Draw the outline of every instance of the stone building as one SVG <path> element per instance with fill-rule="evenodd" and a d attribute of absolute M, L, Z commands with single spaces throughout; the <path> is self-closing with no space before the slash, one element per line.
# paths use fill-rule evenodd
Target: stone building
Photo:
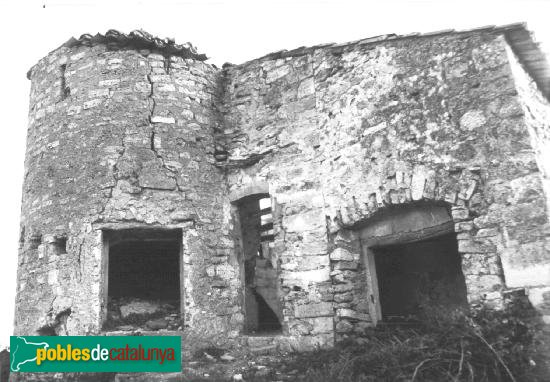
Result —
<path fill-rule="evenodd" d="M 499 308 L 509 291 L 525 290 L 532 304 L 550 321 L 550 71 L 543 55 L 523 24 L 456 32 L 444 31 L 421 35 L 386 35 L 338 45 L 330 44 L 279 52 L 238 65 L 213 66 L 190 45 L 180 45 L 138 31 L 125 35 L 115 31 L 69 40 L 30 68 L 31 93 L 22 209 L 15 334 L 90 335 L 108 332 L 159 331 L 181 334 L 185 351 L 201 344 L 242 345 L 263 351 L 301 349 L 325 346 L 379 324 L 418 319 L 427 308 L 450 309 L 480 302 Z"/>

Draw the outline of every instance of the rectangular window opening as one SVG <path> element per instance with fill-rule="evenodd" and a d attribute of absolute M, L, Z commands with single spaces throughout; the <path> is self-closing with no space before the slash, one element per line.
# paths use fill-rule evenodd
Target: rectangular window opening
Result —
<path fill-rule="evenodd" d="M 64 237 L 56 237 L 54 243 L 53 242 L 54 248 L 54 252 L 59 255 L 68 253 L 67 252 L 67 237 L 62 236 Z"/>
<path fill-rule="evenodd" d="M 182 291 L 181 276 L 181 229 L 126 229 L 104 231 L 104 247 L 107 252 L 106 261 L 106 289 L 107 299 L 105 319 L 103 326 L 105 330 L 114 330 L 131 331 L 137 329 L 156 331 L 161 329 L 174 330 L 181 330 Z"/>
<path fill-rule="evenodd" d="M 63 63 L 60 67 L 60 82 L 61 80 L 60 87 L 60 100 L 63 100 L 70 96 L 70 89 L 67 85 L 66 80 L 66 73 L 67 65 Z"/>

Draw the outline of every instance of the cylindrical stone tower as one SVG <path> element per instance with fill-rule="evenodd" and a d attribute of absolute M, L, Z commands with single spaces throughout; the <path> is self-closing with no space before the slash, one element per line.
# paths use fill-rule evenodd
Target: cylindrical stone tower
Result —
<path fill-rule="evenodd" d="M 204 334 L 226 334 L 243 322 L 238 300 L 239 277 L 235 259 L 231 258 L 233 242 L 226 227 L 229 217 L 222 171 L 214 165 L 214 138 L 219 122 L 216 104 L 219 70 L 203 61 L 207 58 L 197 53 L 192 46 L 177 45 L 173 41 L 154 38 L 141 31 L 126 35 L 110 30 L 106 35 L 86 36 L 69 41 L 38 62 L 29 72 L 28 77 L 32 81 L 23 195 L 15 326 L 15 334 L 62 334 L 79 335 L 100 333 L 108 317 L 108 303 L 112 294 L 108 284 L 119 285 L 124 276 L 131 282 L 136 262 L 143 261 L 140 277 L 149 292 L 161 297 L 166 293 L 157 277 L 175 280 L 180 329 L 190 326 Z M 157 257 L 176 247 L 176 255 L 172 260 L 162 257 L 158 262 L 138 259 L 138 251 L 152 242 L 164 243 Z M 123 267 L 113 274 L 108 253 L 116 248 L 117 253 L 130 252 L 116 266 Z M 211 281 L 204 279 L 205 269 L 217 263 L 218 285 L 211 291 Z M 159 263 L 165 264 L 165 269 L 155 269 Z M 119 243 L 135 243 L 125 247 Z"/>

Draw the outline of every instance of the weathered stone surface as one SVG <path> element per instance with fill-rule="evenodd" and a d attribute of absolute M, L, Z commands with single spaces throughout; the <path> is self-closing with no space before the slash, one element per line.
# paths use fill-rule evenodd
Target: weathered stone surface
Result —
<path fill-rule="evenodd" d="M 299 305 L 295 307 L 294 312 L 294 316 L 297 318 L 318 317 L 327 316 L 332 316 L 333 313 L 332 304 L 328 302 L 323 302 L 319 303 L 312 303 L 303 305 Z"/>
<path fill-rule="evenodd" d="M 332 316 L 328 316 L 330 317 L 319 317 L 308 319 L 312 326 L 312 331 L 310 332 L 314 335 L 316 335 L 322 333 L 332 333 L 334 329 L 334 320 Z"/>
<path fill-rule="evenodd" d="M 317 256 L 311 256 L 291 257 L 283 259 L 283 262 L 280 269 L 291 271 L 306 270 L 312 270 L 320 268 L 329 266 L 329 257 L 326 255 L 321 255 Z"/>
<path fill-rule="evenodd" d="M 354 261 L 341 261 L 334 264 L 333 269 L 336 270 L 354 270 L 358 268 L 358 262 Z"/>
<path fill-rule="evenodd" d="M 302 321 L 304 320 L 300 320 L 292 323 L 289 327 L 289 333 L 294 336 L 302 336 L 310 334 L 313 328 L 313 326 L 308 322 Z"/>
<path fill-rule="evenodd" d="M 348 321 L 346 320 L 341 320 L 337 323 L 336 328 L 336 332 L 339 333 L 348 333 L 352 331 L 354 327 L 355 326 Z"/>
<path fill-rule="evenodd" d="M 368 314 L 360 313 L 350 309 L 338 309 L 336 312 L 337 316 L 343 318 L 362 321 L 370 321 L 370 317 Z"/>
<path fill-rule="evenodd" d="M 334 293 L 341 293 L 348 292 L 354 289 L 354 285 L 351 283 L 347 284 L 343 284 L 335 285 L 333 287 Z"/>
<path fill-rule="evenodd" d="M 283 280 L 283 284 L 299 284 L 316 283 L 325 282 L 330 280 L 330 269 L 327 267 L 308 271 L 292 272 L 285 272 L 282 276 Z"/>
<path fill-rule="evenodd" d="M 334 299 L 335 302 L 338 303 L 345 302 L 349 302 L 353 300 L 353 294 L 348 292 L 347 293 L 343 293 L 335 294 Z"/>
<path fill-rule="evenodd" d="M 477 241 L 471 240 L 458 240 L 458 246 L 459 252 L 468 253 L 493 253 L 496 251 L 496 247 L 489 243 L 484 243 Z"/>
<path fill-rule="evenodd" d="M 160 123 L 173 124 L 175 123 L 175 119 L 172 117 L 156 116 L 152 116 L 151 118 L 151 122 L 154 123 Z"/>
<path fill-rule="evenodd" d="M 330 255 L 330 259 L 334 261 L 351 261 L 355 260 L 355 256 L 344 248 L 336 248 Z"/>
<path fill-rule="evenodd" d="M 460 119 L 460 124 L 461 128 L 468 130 L 473 130 L 478 128 L 482 126 L 486 123 L 486 119 L 482 111 L 478 110 L 470 110 L 463 115 Z"/>
<path fill-rule="evenodd" d="M 265 228 L 267 251 L 254 246 L 251 258 L 270 258 L 271 270 L 264 264 L 255 281 L 271 307 L 280 302 L 280 319 L 290 333 L 287 349 L 309 349 L 334 343 L 334 332 L 359 334 L 371 321 L 368 313 L 372 292 L 367 284 L 369 262 L 358 262 L 367 249 L 360 246 L 353 232 L 404 206 L 442 206 L 451 213 L 470 301 L 485 297 L 495 301 L 505 287 L 547 288 L 550 283 L 549 233 L 550 179 L 548 166 L 550 105 L 510 51 L 503 31 L 480 31 L 322 47 L 270 55 L 243 64 L 219 69 L 192 56 L 185 58 L 149 49 L 116 49 L 106 44 L 62 46 L 37 63 L 29 73 L 31 85 L 25 180 L 23 191 L 15 334 L 32 334 L 44 327 L 73 334 L 101 333 L 105 312 L 105 231 L 128 229 L 178 229 L 181 233 L 181 288 L 183 331 L 197 341 L 184 344 L 233 343 L 247 320 L 242 300 L 245 277 L 239 209 L 243 198 L 269 195 L 273 225 Z M 395 233 L 397 224 L 380 228 L 379 237 Z M 270 341 L 256 348 L 275 346 Z M 68 238 L 64 246 L 56 238 Z"/>
<path fill-rule="evenodd" d="M 293 215 L 289 216 L 285 219 L 283 223 L 285 227 L 287 232 L 302 232 L 317 229 L 325 225 L 325 218 L 324 214 L 322 210 L 314 210 L 306 213 Z"/>

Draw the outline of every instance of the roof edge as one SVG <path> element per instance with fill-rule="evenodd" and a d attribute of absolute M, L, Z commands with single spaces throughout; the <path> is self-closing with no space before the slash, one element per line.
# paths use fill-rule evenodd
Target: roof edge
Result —
<path fill-rule="evenodd" d="M 305 55 L 314 51 L 322 49 L 335 50 L 343 49 L 355 46 L 368 45 L 374 45 L 389 41 L 397 41 L 407 39 L 412 39 L 436 37 L 440 36 L 456 34 L 468 34 L 485 32 L 494 33 L 505 33 L 516 30 L 523 30 L 527 31 L 527 24 L 524 22 L 519 22 L 499 26 L 491 25 L 462 30 L 448 29 L 423 33 L 415 32 L 403 35 L 391 34 L 385 34 L 342 43 L 326 43 L 307 47 L 303 46 L 290 50 L 282 50 L 273 52 L 265 55 L 258 58 L 246 61 L 240 64 L 225 64 L 234 67 L 244 67 L 251 63 L 262 60 L 275 59 L 290 57 L 295 57 Z"/>
<path fill-rule="evenodd" d="M 429 38 L 451 35 L 459 35 L 481 33 L 499 34 L 503 35 L 524 69 L 535 82 L 544 97 L 550 101 L 550 65 L 544 52 L 540 49 L 540 45 L 536 42 L 532 33 L 527 28 L 527 22 L 518 22 L 499 26 L 491 25 L 462 30 L 449 29 L 425 33 L 412 33 L 404 35 L 388 34 L 342 43 L 337 43 L 322 44 L 309 47 L 301 47 L 294 49 L 277 51 L 237 65 L 226 63 L 223 67 L 243 68 L 255 62 L 266 60 L 273 60 L 291 57 L 297 57 L 313 53 L 322 49 L 335 52 L 356 46 L 369 45 L 375 45 L 390 41 L 394 41 L 410 39 Z"/>
<path fill-rule="evenodd" d="M 507 43 L 523 68 L 534 81 L 542 95 L 550 102 L 550 67 L 549 58 L 541 48 L 539 43 L 535 39 L 533 33 L 526 28 L 516 28 L 518 29 L 507 30 L 504 34 Z"/>
<path fill-rule="evenodd" d="M 71 48 L 81 46 L 86 46 L 105 45 L 113 49 L 121 49 L 128 48 L 137 50 L 146 49 L 160 53 L 166 56 L 177 56 L 185 58 L 190 58 L 199 61 L 204 61 L 209 58 L 204 54 L 199 54 L 194 46 L 190 43 L 180 44 L 176 44 L 174 39 L 168 38 L 162 39 L 154 36 L 143 30 L 135 30 L 127 34 L 118 31 L 110 28 L 105 34 L 96 33 L 96 35 L 84 34 L 77 38 L 72 37 L 62 45 L 51 52 L 63 47 Z M 36 64 L 31 67 L 27 73 L 27 78 L 30 79 L 31 73 Z"/>
<path fill-rule="evenodd" d="M 498 26 L 492 25 L 463 30 L 458 30 L 451 29 L 425 33 L 414 33 L 403 35 L 387 34 L 339 44 L 331 43 L 274 52 L 238 65 L 224 64 L 223 68 L 230 67 L 241 68 L 258 61 L 301 56 L 323 49 L 338 51 L 355 46 L 374 45 L 390 41 L 409 39 L 428 38 L 456 34 L 490 33 L 503 35 L 526 72 L 531 76 L 546 99 L 550 100 L 550 67 L 548 59 L 528 29 L 526 22 L 520 22 Z M 102 44 L 113 49 L 122 49 L 127 48 L 139 50 L 146 49 L 168 56 L 177 56 L 202 61 L 209 59 L 206 55 L 198 53 L 195 47 L 191 43 L 181 44 L 176 44 L 174 39 L 156 37 L 142 30 L 136 30 L 126 34 L 112 29 L 103 34 L 97 34 L 93 36 L 89 34 L 83 34 L 77 40 L 73 37 L 59 47 L 65 47 L 92 46 Z M 29 79 L 36 64 L 31 67 L 27 73 Z"/>

